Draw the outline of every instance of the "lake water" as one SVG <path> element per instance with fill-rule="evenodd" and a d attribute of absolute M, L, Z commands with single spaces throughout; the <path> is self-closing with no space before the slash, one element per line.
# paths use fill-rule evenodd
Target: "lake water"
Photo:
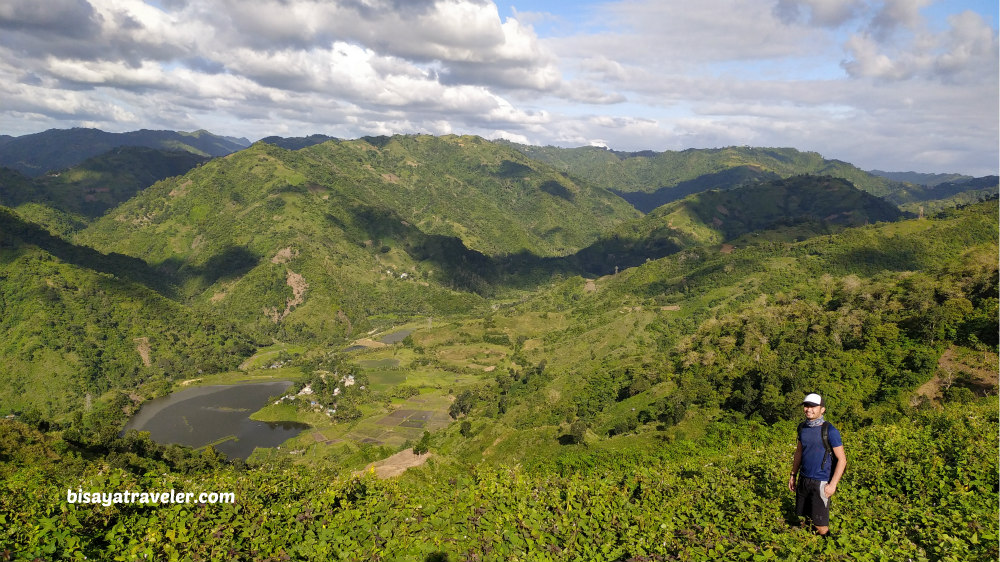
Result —
<path fill-rule="evenodd" d="M 288 381 L 234 385 L 215 385 L 196 387 L 182 390 L 144 404 L 139 412 L 126 425 L 125 430 L 149 431 L 154 441 L 165 444 L 174 443 L 198 448 L 225 439 L 214 448 L 232 458 L 247 458 L 256 447 L 275 447 L 310 426 L 295 422 L 262 422 L 249 419 L 250 415 L 268 403 L 269 397 L 280 395 L 292 384 Z"/>
<path fill-rule="evenodd" d="M 406 329 L 388 334 L 379 340 L 382 343 L 389 344 L 389 345 L 401 342 L 414 331 L 411 329 Z"/>

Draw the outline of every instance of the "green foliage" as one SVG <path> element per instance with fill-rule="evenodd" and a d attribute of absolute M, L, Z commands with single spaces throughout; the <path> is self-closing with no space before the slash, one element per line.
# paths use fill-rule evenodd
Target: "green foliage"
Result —
<path fill-rule="evenodd" d="M 569 453 L 552 467 L 440 467 L 410 479 L 380 481 L 369 476 L 332 478 L 325 472 L 298 468 L 244 469 L 219 466 L 188 474 L 170 470 L 137 473 L 57 452 L 58 442 L 8 422 L 0 437 L 3 462 L 0 539 L 11 551 L 27 557 L 108 559 L 147 555 L 152 558 L 218 558 L 237 551 L 259 559 L 398 560 L 454 559 L 653 560 L 783 559 L 787 560 L 924 559 L 930 561 L 995 560 L 997 504 L 995 456 L 976 453 L 997 448 L 998 421 L 993 400 L 893 420 L 890 424 L 843 429 L 850 468 L 837 490 L 832 519 L 833 539 L 824 540 L 797 526 L 791 493 L 784 487 L 795 436 L 792 422 L 769 428 L 749 422 L 718 423 L 701 445 L 686 440 L 664 446 L 658 454 Z M 66 502 L 66 490 L 83 491 L 158 490 L 235 492 L 236 504 L 95 505 Z"/>
<path fill-rule="evenodd" d="M 48 419 L 63 419 L 73 411 L 83 411 L 109 390 L 151 388 L 159 381 L 167 381 L 200 371 L 217 371 L 235 368 L 252 350 L 252 342 L 226 323 L 199 315 L 138 283 L 153 276 L 146 264 L 123 256 L 108 256 L 61 241 L 0 207 L 0 304 L 5 312 L 0 318 L 0 332 L 4 335 L 0 350 L 0 414 L 37 409 Z"/>
<path fill-rule="evenodd" d="M 426 454 L 429 450 L 430 441 L 431 435 L 429 431 L 424 431 L 422 436 L 418 443 L 413 447 L 413 453 L 417 455 L 421 455 Z"/>

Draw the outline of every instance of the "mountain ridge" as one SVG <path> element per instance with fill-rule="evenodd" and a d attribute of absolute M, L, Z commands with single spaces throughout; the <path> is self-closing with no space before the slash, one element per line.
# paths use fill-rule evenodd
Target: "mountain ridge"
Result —
<path fill-rule="evenodd" d="M 218 136 L 203 130 L 188 132 L 144 129 L 121 133 L 113 133 L 91 128 L 74 128 L 70 129 L 51 129 L 41 132 L 11 138 L 0 145 L 0 165 L 15 169 L 29 176 L 34 176 L 71 167 L 85 160 L 120 146 L 140 146 L 170 150 L 183 150 L 202 156 L 215 157 L 225 155 L 249 146 L 249 140 Z"/>

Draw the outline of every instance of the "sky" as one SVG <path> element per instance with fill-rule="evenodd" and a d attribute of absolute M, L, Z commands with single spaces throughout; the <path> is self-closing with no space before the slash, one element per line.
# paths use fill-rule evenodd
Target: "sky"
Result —
<path fill-rule="evenodd" d="M 871 170 L 997 174 L 1000 151 L 1000 49 L 996 0 L 625 0 L 621 1 L 347 0 L 0 0 L 0 134 L 19 136 L 51 128 L 92 127 L 117 132 L 140 129 L 198 130 L 255 140 L 269 135 L 302 136 L 317 133 L 344 138 L 395 133 L 472 134 L 538 145 L 574 146 L 597 145 L 619 150 L 675 150 L 743 145 L 799 148 Z"/>

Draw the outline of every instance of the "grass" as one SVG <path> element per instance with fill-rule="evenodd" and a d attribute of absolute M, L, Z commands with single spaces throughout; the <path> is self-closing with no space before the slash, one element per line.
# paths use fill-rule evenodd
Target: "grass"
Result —
<path fill-rule="evenodd" d="M 277 358 L 283 352 L 292 355 L 298 355 L 303 353 L 307 350 L 307 346 L 282 343 L 278 343 L 267 347 L 260 348 L 256 353 L 239 366 L 243 370 L 264 369 L 269 367 Z"/>
<path fill-rule="evenodd" d="M 297 367 L 284 367 L 276 369 L 257 370 L 247 371 L 230 371 L 219 373 L 201 375 L 196 378 L 188 379 L 175 384 L 175 390 L 196 386 L 242 384 L 290 380 L 294 382 L 304 379 L 306 375 Z"/>

